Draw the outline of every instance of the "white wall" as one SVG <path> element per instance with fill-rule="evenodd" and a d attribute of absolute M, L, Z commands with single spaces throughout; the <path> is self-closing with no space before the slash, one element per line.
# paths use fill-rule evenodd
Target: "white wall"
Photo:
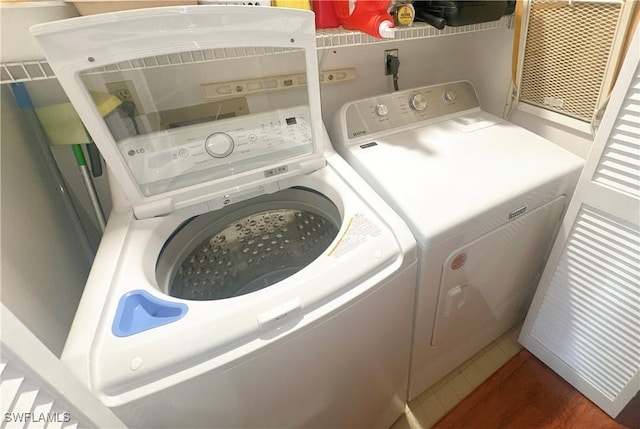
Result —
<path fill-rule="evenodd" d="M 34 38 L 30 37 L 29 27 L 35 24 L 78 16 L 76 9 L 72 4 L 60 1 L 35 0 L 37 1 L 6 1 L 0 2 L 0 53 L 3 63 L 34 60 L 44 58 L 42 51 Z"/>

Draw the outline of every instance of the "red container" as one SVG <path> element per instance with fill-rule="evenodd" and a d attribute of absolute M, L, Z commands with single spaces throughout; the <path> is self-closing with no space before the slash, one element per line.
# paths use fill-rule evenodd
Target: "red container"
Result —
<path fill-rule="evenodd" d="M 340 26 L 340 23 L 337 17 L 334 6 L 335 0 L 312 0 L 312 7 L 315 14 L 315 23 L 317 29 L 330 28 L 336 28 Z"/>
<path fill-rule="evenodd" d="M 391 2 L 390 0 L 334 0 L 334 8 L 339 21 L 344 29 L 358 30 L 378 38 L 393 38 L 394 34 L 394 20 L 388 12 Z"/>

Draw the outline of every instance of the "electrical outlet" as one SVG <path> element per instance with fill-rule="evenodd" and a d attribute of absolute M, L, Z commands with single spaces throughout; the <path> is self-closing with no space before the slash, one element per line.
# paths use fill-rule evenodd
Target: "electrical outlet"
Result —
<path fill-rule="evenodd" d="M 391 56 L 398 58 L 399 54 L 398 49 L 388 49 L 384 51 L 384 61 L 385 75 L 391 75 L 394 73 L 390 70 L 389 66 L 389 62 L 388 58 Z"/>
<path fill-rule="evenodd" d="M 120 81 L 108 83 L 106 85 L 107 91 L 111 94 L 115 96 L 123 102 L 132 102 L 135 106 L 137 114 L 142 114 L 143 112 L 142 105 L 136 91 L 135 86 L 131 80 L 127 80 L 125 81 Z"/>

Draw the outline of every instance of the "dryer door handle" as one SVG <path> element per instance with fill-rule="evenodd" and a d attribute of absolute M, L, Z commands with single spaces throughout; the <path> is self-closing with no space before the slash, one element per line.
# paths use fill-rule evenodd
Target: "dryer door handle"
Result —
<path fill-rule="evenodd" d="M 269 326 L 285 322 L 292 317 L 291 316 L 299 313 L 302 308 L 302 304 L 300 298 L 297 298 L 282 304 L 262 313 L 258 314 L 257 321 L 260 326 Z"/>

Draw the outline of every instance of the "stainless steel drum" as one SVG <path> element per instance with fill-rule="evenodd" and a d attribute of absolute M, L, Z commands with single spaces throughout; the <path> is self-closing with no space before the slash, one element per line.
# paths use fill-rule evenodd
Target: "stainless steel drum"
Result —
<path fill-rule="evenodd" d="M 289 189 L 240 203 L 195 217 L 188 221 L 169 239 L 159 257 L 156 269 L 156 274 L 159 286 L 167 295 L 190 300 L 216 300 L 247 294 L 267 287 L 296 273 L 321 255 L 337 235 L 342 220 L 338 209 L 328 198 L 316 192 L 304 189 Z"/>

